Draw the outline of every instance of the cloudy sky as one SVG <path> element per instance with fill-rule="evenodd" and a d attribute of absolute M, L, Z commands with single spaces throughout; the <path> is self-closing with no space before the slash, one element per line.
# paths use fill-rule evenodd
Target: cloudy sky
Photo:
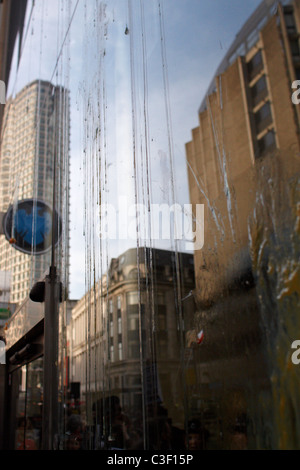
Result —
<path fill-rule="evenodd" d="M 21 61 L 18 70 L 14 61 L 7 94 L 13 95 L 34 79 L 39 78 L 69 87 L 71 99 L 71 151 L 70 155 L 71 173 L 71 298 L 81 298 L 86 288 L 87 253 L 92 256 L 89 245 L 93 239 L 88 225 L 92 219 L 96 225 L 97 194 L 110 203 L 116 204 L 120 197 L 134 198 L 135 189 L 133 148 L 135 151 L 138 181 L 137 185 L 141 201 L 146 201 L 150 193 L 152 202 L 169 202 L 172 195 L 182 204 L 189 203 L 184 144 L 191 139 L 191 130 L 197 126 L 197 111 L 217 67 L 243 24 L 259 4 L 259 0 L 130 0 L 108 0 L 104 2 L 93 0 L 36 0 L 31 14 L 32 2 L 28 1 L 28 8 Z M 111 241 L 107 249 L 107 257 L 116 256 L 132 245 L 132 240 Z M 99 155 L 99 178 L 94 175 L 97 151 Z M 86 215 L 86 208 L 93 214 Z M 92 190 L 93 184 L 100 187 Z M 98 250 L 93 256 L 99 256 Z"/>

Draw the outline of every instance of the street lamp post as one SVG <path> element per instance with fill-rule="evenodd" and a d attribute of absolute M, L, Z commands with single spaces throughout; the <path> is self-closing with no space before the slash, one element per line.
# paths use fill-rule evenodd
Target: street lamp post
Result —
<path fill-rule="evenodd" d="M 42 446 L 43 450 L 53 450 L 56 445 L 55 440 L 58 433 L 58 343 L 59 311 L 60 285 L 55 266 L 51 266 L 49 274 L 45 279 L 45 313 L 44 322 L 44 380 L 43 413 Z"/>
<path fill-rule="evenodd" d="M 56 269 L 55 250 L 55 234 L 56 226 L 55 222 L 56 202 L 56 172 L 57 154 L 56 131 L 55 133 L 53 172 L 52 214 L 52 231 L 51 264 L 49 274 L 45 280 L 45 307 L 44 330 L 44 389 L 43 412 L 42 446 L 44 450 L 53 450 L 55 447 L 55 440 L 58 434 L 58 342 L 59 320 L 59 304 L 60 294 L 59 290 L 60 286 Z"/>

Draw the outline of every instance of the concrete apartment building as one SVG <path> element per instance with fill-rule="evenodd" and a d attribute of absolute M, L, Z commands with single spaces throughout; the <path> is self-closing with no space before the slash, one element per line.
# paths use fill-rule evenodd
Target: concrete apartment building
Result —
<path fill-rule="evenodd" d="M 184 420 L 182 407 L 177 405 L 182 402 L 182 376 L 180 372 L 180 331 L 178 325 L 180 312 L 176 306 L 176 285 L 175 252 L 156 249 L 151 250 L 152 263 L 150 260 L 150 249 L 139 248 L 139 273 L 137 263 L 137 249 L 133 248 L 112 260 L 108 272 L 97 285 L 81 299 L 73 309 L 69 332 L 70 382 L 80 384 L 80 398 L 88 407 L 111 395 L 117 396 L 122 404 L 130 413 L 141 412 L 145 403 L 156 402 L 163 402 L 167 405 L 169 416 L 183 427 Z M 179 253 L 180 266 L 181 292 L 182 299 L 194 288 L 193 256 L 189 254 Z M 140 328 L 140 317 L 142 324 Z"/>
<path fill-rule="evenodd" d="M 203 257 L 214 244 L 210 235 L 210 230 L 214 230 L 220 238 L 224 235 L 224 259 L 217 258 L 225 267 L 238 246 L 241 250 L 248 239 L 248 217 L 255 203 L 256 191 L 260 182 L 264 182 L 267 163 L 271 173 L 276 158 L 279 171 L 283 171 L 287 178 L 293 176 L 299 164 L 299 116 L 300 108 L 292 103 L 292 83 L 300 77 L 300 52 L 299 47 L 300 15 L 300 5 L 299 1 L 279 3 L 266 1 L 262 3 L 238 34 L 234 43 L 220 66 L 204 100 L 199 110 L 199 126 L 192 130 L 192 140 L 186 145 L 191 203 L 205 203 L 205 212 L 206 229 L 204 249 L 195 253 L 196 282 L 199 288 L 204 273 L 197 272 L 198 267 L 204 266 Z M 269 154 L 277 156 L 270 159 Z"/>
<path fill-rule="evenodd" d="M 67 91 L 61 87 L 56 87 L 46 81 L 36 80 L 23 88 L 15 97 L 7 99 L 3 121 L 1 145 L 0 176 L 0 212 L 5 213 L 9 206 L 21 200 L 34 198 L 43 201 L 52 208 L 53 196 L 54 162 L 56 157 L 56 207 L 64 222 L 63 231 L 64 237 L 69 237 L 69 188 L 68 184 L 69 172 L 69 96 Z M 11 273 L 11 302 L 19 304 L 28 296 L 30 289 L 35 282 L 46 274 L 50 265 L 50 252 L 32 257 L 17 250 L 1 235 L 0 240 L 0 271 Z M 64 252 L 62 257 L 64 274 L 68 272 L 68 253 Z"/>
<path fill-rule="evenodd" d="M 299 0 L 276 2 L 264 0 L 238 33 L 234 42 L 218 68 L 199 110 L 199 124 L 192 132 L 192 139 L 186 145 L 191 204 L 203 203 L 205 207 L 205 241 L 203 249 L 194 253 L 196 289 L 194 295 L 196 302 L 195 322 L 204 329 L 207 341 L 193 365 L 196 378 L 199 398 L 217 410 L 222 429 L 215 432 L 218 447 L 239 445 L 243 448 L 298 448 L 295 414 L 299 408 L 295 401 L 294 386 L 299 386 L 296 368 L 292 367 L 290 349 L 293 338 L 298 337 L 300 332 L 297 275 L 299 252 L 297 237 L 299 233 L 299 177 L 300 173 L 299 108 L 292 100 L 292 83 L 300 78 L 300 4 Z M 222 443 L 217 436 L 222 431 Z M 233 442 L 237 435 L 241 443 Z"/>

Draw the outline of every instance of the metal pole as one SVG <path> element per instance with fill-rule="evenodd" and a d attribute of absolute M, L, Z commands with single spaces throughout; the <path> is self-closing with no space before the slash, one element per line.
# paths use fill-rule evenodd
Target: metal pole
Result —
<path fill-rule="evenodd" d="M 59 296 L 59 285 L 56 268 L 51 266 L 50 273 L 46 278 L 45 283 L 45 307 L 44 330 L 44 388 L 43 411 L 43 427 L 42 434 L 43 450 L 53 450 L 55 447 L 55 438 L 58 433 L 58 340 Z"/>
<path fill-rule="evenodd" d="M 45 306 L 44 329 L 44 389 L 43 412 L 42 446 L 43 450 L 53 450 L 55 447 L 55 439 L 58 434 L 58 341 L 59 319 L 59 303 L 60 293 L 59 291 L 60 285 L 55 264 L 55 247 L 56 219 L 56 175 L 57 153 L 57 120 L 54 119 L 55 132 L 54 149 L 53 176 L 53 185 L 52 224 L 52 243 L 51 264 L 49 274 L 45 280 Z"/>

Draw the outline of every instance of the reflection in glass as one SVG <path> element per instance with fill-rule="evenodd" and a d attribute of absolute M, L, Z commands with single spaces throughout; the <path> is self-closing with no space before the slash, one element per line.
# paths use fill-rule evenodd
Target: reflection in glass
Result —
<path fill-rule="evenodd" d="M 72 125 L 70 148 L 74 175 L 71 277 L 75 278 L 74 301 L 69 311 L 61 304 L 59 354 L 59 427 L 58 446 L 62 449 L 123 450 L 298 449 L 300 431 L 299 374 L 290 349 L 299 332 L 300 146 L 299 142 L 300 108 L 292 102 L 292 82 L 299 77 L 300 0 L 236 2 L 201 2 L 197 0 L 129 1 L 112 0 L 105 2 L 57 2 L 57 36 L 53 42 L 54 25 L 46 1 L 39 2 L 36 21 L 40 20 L 40 32 L 33 31 L 23 77 L 33 74 L 29 66 L 39 56 L 37 73 L 42 74 L 45 56 L 50 63 L 54 85 L 71 91 L 61 109 L 68 122 L 69 105 Z M 13 372 L 18 377 L 17 446 L 40 448 L 40 410 L 42 399 L 42 365 L 36 360 Z M 38 153 L 40 160 L 35 177 L 37 195 L 51 190 L 52 161 L 47 151 L 47 137 L 45 115 L 40 114 L 41 133 Z M 28 306 L 17 310 L 6 336 L 10 347 L 42 316 Z M 60 257 L 66 297 L 68 293 L 68 177 L 62 185 L 63 241 L 65 248 Z M 61 158 L 57 170 L 61 178 L 68 173 L 69 136 L 66 132 Z M 23 293 L 25 280 L 18 269 L 22 261 L 17 257 L 12 274 Z M 9 179 L 9 147 L 1 155 L 3 180 Z M 46 270 L 43 260 L 36 258 L 33 262 L 36 273 Z M 36 76 L 31 83 L 49 83 Z M 2 190 L 6 203 L 11 195 Z"/>
<path fill-rule="evenodd" d="M 19 386 L 17 400 L 16 426 L 15 431 L 15 450 L 41 450 L 42 416 L 43 384 L 43 359 L 38 359 L 16 370 L 13 374 L 19 375 Z"/>

